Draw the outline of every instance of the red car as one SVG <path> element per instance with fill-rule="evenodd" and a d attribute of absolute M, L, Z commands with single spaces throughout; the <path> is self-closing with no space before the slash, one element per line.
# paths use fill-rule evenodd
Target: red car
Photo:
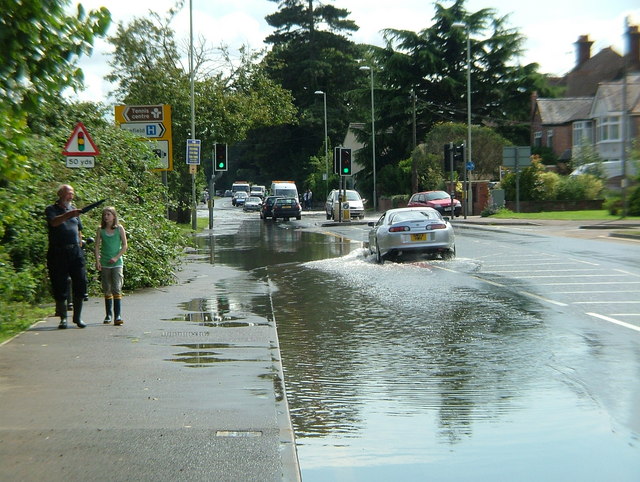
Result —
<path fill-rule="evenodd" d="M 435 209 L 443 215 L 452 215 L 451 201 L 451 197 L 446 191 L 424 191 L 412 195 L 406 207 L 430 207 Z M 460 216 L 462 209 L 461 202 L 454 198 L 453 201 L 453 215 Z"/>

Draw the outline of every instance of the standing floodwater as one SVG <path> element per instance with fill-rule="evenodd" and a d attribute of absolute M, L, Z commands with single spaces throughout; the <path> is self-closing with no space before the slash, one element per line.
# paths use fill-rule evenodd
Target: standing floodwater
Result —
<path fill-rule="evenodd" d="M 637 391 L 637 355 L 626 374 L 619 366 L 619 352 L 628 346 L 609 346 L 606 333 L 594 332 L 589 335 L 565 328 L 568 314 L 555 312 L 537 301 L 484 282 L 471 275 L 478 269 L 478 261 L 460 257 L 452 262 L 440 261 L 378 265 L 359 244 L 341 238 L 297 229 L 295 223 L 266 223 L 253 219 L 240 224 L 233 233 L 202 238 L 203 248 L 211 245 L 210 261 L 246 271 L 246 278 L 220 283 L 230 304 L 277 322 L 291 417 L 296 434 L 300 464 L 304 481 L 349 480 L 541 480 L 638 480 L 640 473 L 640 440 L 628 427 L 639 424 L 620 415 L 634 412 L 632 398 L 617 399 L 613 409 L 598 388 L 583 383 L 583 372 L 600 379 L 609 372 L 615 372 L 601 392 L 620 390 L 623 380 L 633 380 Z M 247 283 L 260 285 L 248 298 L 242 289 Z"/>

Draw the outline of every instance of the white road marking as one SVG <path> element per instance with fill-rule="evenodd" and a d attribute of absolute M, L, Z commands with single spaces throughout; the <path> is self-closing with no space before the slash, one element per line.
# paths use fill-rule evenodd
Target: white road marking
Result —
<path fill-rule="evenodd" d="M 635 331 L 640 332 L 640 326 L 633 325 L 613 318 L 595 313 L 590 312 L 586 314 L 603 320 L 623 327 L 628 328 Z"/>

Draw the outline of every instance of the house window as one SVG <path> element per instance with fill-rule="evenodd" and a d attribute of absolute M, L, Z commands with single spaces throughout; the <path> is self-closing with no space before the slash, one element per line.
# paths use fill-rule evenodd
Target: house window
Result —
<path fill-rule="evenodd" d="M 554 131 L 552 130 L 548 130 L 547 133 L 547 147 L 552 148 L 553 148 L 553 137 Z"/>
<path fill-rule="evenodd" d="M 621 120 L 620 116 L 608 116 L 603 118 L 599 121 L 597 130 L 598 134 L 598 142 L 613 141 L 620 141 L 620 126 Z"/>
<path fill-rule="evenodd" d="M 593 121 L 578 121 L 573 123 L 573 137 L 572 144 L 574 148 L 578 148 L 584 143 L 593 144 Z"/>
<path fill-rule="evenodd" d="M 542 132 L 540 131 L 538 131 L 534 133 L 534 147 L 541 147 L 542 145 L 541 138 L 542 140 Z"/>

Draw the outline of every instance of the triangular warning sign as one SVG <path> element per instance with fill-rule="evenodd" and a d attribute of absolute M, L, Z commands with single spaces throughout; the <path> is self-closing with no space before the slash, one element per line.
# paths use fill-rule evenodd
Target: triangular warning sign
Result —
<path fill-rule="evenodd" d="M 75 127 L 62 152 L 63 155 L 68 156 L 93 156 L 101 154 L 82 122 L 78 122 Z"/>

